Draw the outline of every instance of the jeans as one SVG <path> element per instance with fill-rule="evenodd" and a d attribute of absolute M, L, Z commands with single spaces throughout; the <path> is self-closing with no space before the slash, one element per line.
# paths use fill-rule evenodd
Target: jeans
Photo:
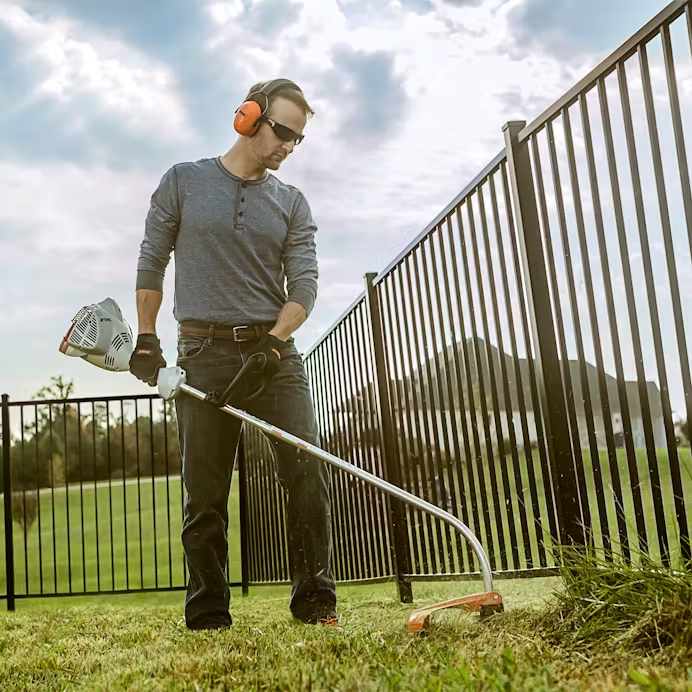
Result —
<path fill-rule="evenodd" d="M 240 420 L 219 410 L 211 404 L 184 394 L 175 399 L 180 449 L 183 463 L 182 472 L 186 490 L 181 538 L 190 575 L 185 600 L 186 625 L 210 618 L 230 624 L 230 592 L 226 573 L 228 516 L 227 507 L 235 456 L 242 424 Z M 294 617 L 308 622 L 335 614 L 336 594 L 332 565 L 331 516 L 328 471 L 323 461 L 272 437 L 268 439 L 272 448 L 277 477 L 287 495 L 287 521 L 289 560 L 292 582 L 289 606 Z M 319 434 L 308 382 L 302 359 L 291 338 L 281 346 L 281 368 L 259 398 L 248 401 L 232 397 L 228 403 L 319 447 Z M 223 392 L 253 352 L 253 342 L 179 334 L 177 365 L 186 370 L 187 384 L 205 393 L 214 390 Z"/>

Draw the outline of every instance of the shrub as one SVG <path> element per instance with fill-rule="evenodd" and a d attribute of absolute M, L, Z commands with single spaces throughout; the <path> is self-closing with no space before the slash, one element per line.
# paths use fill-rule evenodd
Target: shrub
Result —
<path fill-rule="evenodd" d="M 28 491 L 16 491 L 12 493 L 12 516 L 14 521 L 27 531 L 30 529 L 37 517 L 39 509 L 38 491 L 34 490 Z"/>

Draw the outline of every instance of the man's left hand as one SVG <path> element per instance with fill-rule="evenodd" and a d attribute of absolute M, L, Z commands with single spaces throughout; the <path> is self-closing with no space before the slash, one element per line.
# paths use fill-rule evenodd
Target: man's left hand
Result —
<path fill-rule="evenodd" d="M 281 365 L 281 345 L 285 343 L 277 337 L 271 334 L 266 334 L 257 342 L 256 353 L 263 353 L 266 358 L 266 363 L 264 367 L 264 373 L 270 378 L 274 376 L 279 370 Z"/>

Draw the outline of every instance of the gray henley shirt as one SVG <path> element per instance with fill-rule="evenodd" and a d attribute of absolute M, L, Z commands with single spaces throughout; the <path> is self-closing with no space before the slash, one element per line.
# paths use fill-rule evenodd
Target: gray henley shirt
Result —
<path fill-rule="evenodd" d="M 300 190 L 279 180 L 269 172 L 260 180 L 243 180 L 224 169 L 219 157 L 175 164 L 165 173 L 151 198 L 137 269 L 136 288 L 162 291 L 164 275 L 173 251 L 175 270 L 174 316 L 177 321 L 198 320 L 233 326 L 274 321 L 286 301 L 300 303 L 309 315 L 316 299 L 318 272 L 314 235 L 317 229 L 308 203 Z"/>

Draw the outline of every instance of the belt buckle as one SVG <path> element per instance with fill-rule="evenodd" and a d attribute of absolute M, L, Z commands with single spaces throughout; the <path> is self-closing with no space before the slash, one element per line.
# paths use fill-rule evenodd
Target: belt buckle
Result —
<path fill-rule="evenodd" d="M 247 330 L 249 327 L 246 325 L 242 326 L 236 326 L 232 328 L 233 335 L 234 341 L 239 342 L 247 341 L 249 339 L 245 339 L 239 338 L 238 333 L 239 330 Z"/>

